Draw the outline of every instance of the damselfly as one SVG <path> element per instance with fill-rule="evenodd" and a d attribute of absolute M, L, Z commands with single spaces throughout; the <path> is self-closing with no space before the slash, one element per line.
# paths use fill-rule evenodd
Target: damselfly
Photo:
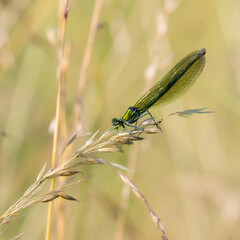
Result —
<path fill-rule="evenodd" d="M 149 111 L 149 108 L 155 105 L 159 105 L 163 106 L 175 100 L 181 96 L 190 88 L 202 71 L 204 67 L 205 63 L 205 56 L 206 50 L 204 48 L 199 51 L 195 51 L 191 53 L 178 62 L 170 71 L 166 74 L 148 91 L 140 98 L 137 101 L 133 106 L 129 107 L 123 116 L 119 119 L 115 118 L 112 119 L 112 126 L 117 129 L 120 127 L 126 128 L 124 126 L 137 127 L 132 125 L 134 123 L 140 118 L 147 114 L 149 114 L 158 128 L 160 128 L 154 119 Z"/>

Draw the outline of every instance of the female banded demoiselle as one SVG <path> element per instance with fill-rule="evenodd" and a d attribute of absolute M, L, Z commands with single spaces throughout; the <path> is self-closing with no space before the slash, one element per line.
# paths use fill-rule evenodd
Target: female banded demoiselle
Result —
<path fill-rule="evenodd" d="M 205 63 L 205 57 L 206 49 L 204 48 L 199 51 L 195 51 L 191 53 L 178 62 L 172 69 L 168 72 L 148 91 L 132 106 L 128 108 L 124 115 L 120 119 L 114 118 L 112 120 L 112 126 L 117 129 L 121 127 L 125 128 L 125 125 L 135 127 L 130 124 L 137 122 L 136 121 L 140 118 L 146 114 L 149 114 L 158 128 L 161 129 L 155 121 L 148 109 L 155 105 L 159 105 L 163 106 L 175 100 L 184 94 L 193 84 L 202 71 L 204 67 Z"/>

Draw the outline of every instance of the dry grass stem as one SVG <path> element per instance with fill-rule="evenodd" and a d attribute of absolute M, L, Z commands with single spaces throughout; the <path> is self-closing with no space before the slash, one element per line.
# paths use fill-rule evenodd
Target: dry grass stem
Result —
<path fill-rule="evenodd" d="M 57 96 L 55 124 L 53 139 L 52 158 L 52 168 L 55 168 L 56 164 L 57 152 L 59 136 L 59 132 L 60 120 L 65 122 L 65 112 L 63 106 L 63 99 L 64 79 L 66 70 L 64 62 L 65 60 L 65 35 L 67 18 L 69 9 L 68 8 L 68 1 L 66 0 L 64 2 L 64 15 L 62 19 L 63 19 L 62 26 L 61 31 L 60 29 L 61 34 L 60 41 L 61 39 L 60 58 L 59 68 L 58 81 L 58 91 Z M 52 200 L 54 199 L 58 197 L 55 195 L 49 204 L 48 211 L 46 229 L 45 240 L 50 240 L 51 228 L 52 217 L 53 209 L 53 204 Z M 55 178 L 52 178 L 51 182 L 51 186 L 50 188 L 52 192 L 55 188 Z M 66 129 L 66 124 L 64 124 L 64 128 L 61 129 Z M 60 3 L 60 9 L 62 5 Z"/>
<path fill-rule="evenodd" d="M 80 113 L 82 108 L 82 99 L 81 101 L 83 90 L 85 85 L 86 79 L 87 70 L 90 62 L 92 51 L 93 46 L 96 32 L 98 30 L 99 18 L 100 13 L 102 4 L 102 0 L 95 0 L 95 3 L 92 18 L 87 41 L 81 67 L 80 70 L 77 89 L 77 96 L 75 106 L 74 118 L 73 123 L 74 129 L 81 130 L 82 126 L 82 125 L 80 117 Z"/>

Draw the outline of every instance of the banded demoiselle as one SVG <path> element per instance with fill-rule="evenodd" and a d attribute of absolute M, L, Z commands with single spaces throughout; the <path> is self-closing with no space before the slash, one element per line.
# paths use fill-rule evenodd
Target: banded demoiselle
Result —
<path fill-rule="evenodd" d="M 158 128 L 161 130 L 157 123 L 155 121 L 148 109 L 155 105 L 163 106 L 175 100 L 184 94 L 193 84 L 202 71 L 204 67 L 205 63 L 205 57 L 206 49 L 204 48 L 198 51 L 195 51 L 186 56 L 181 60 L 168 72 L 148 91 L 140 98 L 137 101 L 133 106 L 129 107 L 123 116 L 119 119 L 115 118 L 112 119 L 112 126 L 117 129 L 121 127 L 125 128 L 125 126 L 135 127 L 130 124 L 137 122 L 137 120 L 147 114 L 149 114 Z"/>

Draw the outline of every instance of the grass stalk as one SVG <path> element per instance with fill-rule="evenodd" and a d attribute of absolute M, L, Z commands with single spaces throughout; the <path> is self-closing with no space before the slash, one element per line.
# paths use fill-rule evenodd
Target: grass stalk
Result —
<path fill-rule="evenodd" d="M 101 9 L 102 4 L 102 0 L 96 0 L 94 6 L 94 8 L 91 23 L 86 45 L 82 62 L 80 69 L 78 81 L 77 92 L 76 102 L 74 111 L 73 116 L 73 129 L 76 130 L 81 131 L 82 127 L 81 119 L 80 115 L 82 108 L 82 95 L 83 91 L 86 81 L 86 76 L 92 53 L 92 50 L 96 33 L 99 21 L 99 17 Z"/>
<path fill-rule="evenodd" d="M 69 9 L 68 8 L 68 1 L 66 0 L 64 4 L 65 8 L 61 36 L 61 45 L 60 66 L 60 71 L 58 75 L 59 76 L 58 85 L 57 101 L 56 105 L 56 109 L 55 126 L 53 138 L 52 159 L 52 168 L 53 170 L 56 166 L 57 151 L 58 145 L 59 132 L 60 118 L 60 113 L 62 101 L 61 97 L 62 97 L 64 78 L 64 69 L 63 65 L 64 61 L 64 57 L 65 37 L 66 23 Z M 50 240 L 51 232 L 51 228 L 53 209 L 53 201 L 49 202 L 47 218 L 46 231 L 45 240 Z M 50 191 L 54 191 L 55 187 L 55 179 L 54 177 L 51 181 Z"/>

